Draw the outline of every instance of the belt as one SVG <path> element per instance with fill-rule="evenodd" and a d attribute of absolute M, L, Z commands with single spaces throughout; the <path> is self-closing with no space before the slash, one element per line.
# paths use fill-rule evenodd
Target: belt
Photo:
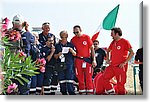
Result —
<path fill-rule="evenodd" d="M 76 56 L 76 58 L 81 59 L 88 63 L 92 64 L 92 58 L 84 57 L 80 57 Z"/>
<path fill-rule="evenodd" d="M 84 57 L 80 57 L 76 56 L 75 57 L 80 59 L 84 59 Z"/>

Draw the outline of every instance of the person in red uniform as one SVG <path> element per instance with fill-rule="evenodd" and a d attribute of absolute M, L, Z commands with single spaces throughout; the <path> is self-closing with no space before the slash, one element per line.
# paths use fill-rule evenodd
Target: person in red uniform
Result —
<path fill-rule="evenodd" d="M 92 44 L 93 44 L 92 41 L 88 35 L 80 33 L 82 32 L 82 31 L 80 26 L 78 25 L 77 25 L 73 27 L 73 32 L 75 35 L 71 40 L 71 41 L 75 47 L 76 49 L 77 55 L 76 53 L 75 65 L 75 69 L 76 75 L 78 79 L 79 83 L 79 93 L 81 94 L 85 93 L 89 94 L 93 94 L 93 88 L 92 75 L 93 71 L 92 67 L 95 67 L 97 65 L 96 62 L 94 48 Z M 90 57 L 91 55 L 91 59 L 90 61 Z"/>
<path fill-rule="evenodd" d="M 120 28 L 116 28 L 116 27 L 111 29 L 111 35 L 113 39 L 113 40 L 110 45 L 107 51 L 106 57 L 106 61 L 109 65 L 106 69 L 103 74 L 104 81 L 103 81 L 106 92 L 109 94 L 117 94 L 122 95 L 126 93 L 125 88 L 126 78 L 126 74 L 128 66 L 128 62 L 132 57 L 134 54 L 134 53 L 130 44 L 129 41 L 123 38 L 121 38 L 122 34 L 122 32 Z M 116 93 L 115 92 L 112 86 L 109 81 L 114 77 L 115 76 L 116 76 L 117 84 L 117 86 L 118 92 Z"/>
<path fill-rule="evenodd" d="M 95 76 L 94 81 L 95 94 L 98 95 L 106 95 L 109 94 L 105 91 L 104 80 L 103 75 L 104 69 L 103 69 Z M 117 82 L 115 75 L 109 82 L 112 86 L 114 89 L 116 93 L 118 93 Z M 126 89 L 125 92 L 127 93 Z"/>
<path fill-rule="evenodd" d="M 103 81 L 104 80 L 102 76 L 103 72 L 104 71 L 102 71 L 98 73 L 95 77 L 93 82 L 95 90 L 95 94 L 97 95 L 101 95 L 105 94 L 105 90 L 104 86 Z"/>

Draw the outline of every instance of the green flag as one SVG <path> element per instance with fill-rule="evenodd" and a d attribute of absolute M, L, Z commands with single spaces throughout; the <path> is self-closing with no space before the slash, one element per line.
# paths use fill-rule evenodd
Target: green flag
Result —
<path fill-rule="evenodd" d="M 104 18 L 102 26 L 103 26 L 103 29 L 108 30 L 109 30 L 115 26 L 117 16 L 119 8 L 120 5 L 119 5 L 117 6 L 113 9 L 113 10 L 109 12 L 107 16 Z"/>

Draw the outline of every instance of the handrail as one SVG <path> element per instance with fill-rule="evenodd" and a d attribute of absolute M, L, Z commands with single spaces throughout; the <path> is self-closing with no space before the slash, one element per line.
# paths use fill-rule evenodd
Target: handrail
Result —
<path fill-rule="evenodd" d="M 137 73 L 137 68 L 138 68 L 140 67 L 136 64 L 134 65 L 133 66 L 133 71 L 134 83 L 134 93 L 136 96 L 136 77 L 135 77 Z"/>

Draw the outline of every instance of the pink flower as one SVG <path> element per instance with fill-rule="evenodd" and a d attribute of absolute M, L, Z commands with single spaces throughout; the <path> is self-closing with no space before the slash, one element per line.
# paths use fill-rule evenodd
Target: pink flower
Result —
<path fill-rule="evenodd" d="M 9 94 L 13 92 L 13 91 L 19 86 L 15 84 L 17 83 L 12 83 L 14 84 L 9 85 L 7 89 L 7 93 L 9 93 Z"/>
<path fill-rule="evenodd" d="M 3 31 L 5 33 L 5 36 L 7 36 L 9 38 L 10 41 L 14 41 L 15 42 L 15 41 L 18 41 L 21 38 L 21 34 L 18 31 L 15 30 L 9 30 L 9 31 L 6 30 L 6 31 Z M 3 35 L 4 35 L 4 34 Z"/>
<path fill-rule="evenodd" d="M 41 61 L 40 61 L 42 65 L 45 65 L 46 64 L 46 60 L 43 58 L 42 57 Z"/>
<path fill-rule="evenodd" d="M 45 67 L 41 66 L 40 66 L 40 70 L 43 74 L 45 71 Z"/>
<path fill-rule="evenodd" d="M 1 36 L 4 37 L 5 36 L 5 32 L 2 32 Z"/>
<path fill-rule="evenodd" d="M 9 37 L 10 40 L 14 40 L 15 38 L 15 36 L 13 35 Z"/>
<path fill-rule="evenodd" d="M 42 60 L 38 58 L 36 61 L 36 64 L 39 64 L 41 61 Z"/>
<path fill-rule="evenodd" d="M 38 65 L 39 65 L 39 67 L 40 71 L 44 73 L 45 71 L 45 67 L 46 61 L 43 57 L 42 59 L 37 59 L 35 63 Z"/>
<path fill-rule="evenodd" d="M 3 22 L 2 26 L 2 30 L 3 28 L 4 30 L 8 28 L 8 25 L 10 20 L 6 17 L 7 18 L 4 18 L 2 22 Z"/>
<path fill-rule="evenodd" d="M 7 29 L 8 26 L 5 24 L 3 24 L 2 27 L 3 30 Z"/>
<path fill-rule="evenodd" d="M 19 52 L 19 58 L 23 56 L 27 57 L 25 56 L 27 55 L 23 52 Z"/>
<path fill-rule="evenodd" d="M 5 23 L 8 25 L 10 20 L 6 17 L 5 19 Z"/>
<path fill-rule="evenodd" d="M 21 37 L 20 33 L 16 33 L 14 41 L 15 39 L 16 41 L 20 39 Z"/>

